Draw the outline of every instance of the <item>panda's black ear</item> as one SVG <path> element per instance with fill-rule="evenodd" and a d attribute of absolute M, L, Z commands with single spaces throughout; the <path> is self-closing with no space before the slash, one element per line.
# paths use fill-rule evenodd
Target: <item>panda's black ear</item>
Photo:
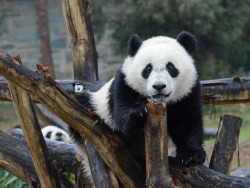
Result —
<path fill-rule="evenodd" d="M 131 36 L 128 42 L 128 55 L 132 57 L 136 54 L 142 43 L 142 42 L 140 38 L 137 34 L 135 34 Z"/>
<path fill-rule="evenodd" d="M 184 31 L 182 31 L 177 37 L 177 41 L 184 47 L 189 54 L 191 54 L 196 50 L 197 46 L 197 40 L 191 33 Z"/>

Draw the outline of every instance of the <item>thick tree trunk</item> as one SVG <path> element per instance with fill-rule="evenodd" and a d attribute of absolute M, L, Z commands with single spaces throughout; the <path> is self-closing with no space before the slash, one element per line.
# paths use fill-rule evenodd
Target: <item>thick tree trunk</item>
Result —
<path fill-rule="evenodd" d="M 167 116 L 166 103 L 149 103 L 147 106 L 147 111 L 148 113 L 147 120 L 145 124 L 145 145 L 146 167 L 146 188 L 161 188 L 163 187 L 168 188 L 172 187 L 171 177 L 169 173 L 168 154 L 168 144 L 167 121 Z"/>
<path fill-rule="evenodd" d="M 248 75 L 247 77 L 229 78 L 225 79 L 211 80 L 201 81 L 202 91 L 203 105 L 212 105 L 210 104 L 219 105 L 229 104 L 246 103 L 250 103 L 250 78 Z M 63 81 L 59 80 L 56 82 L 66 91 L 73 96 L 78 93 L 75 86 L 78 85 L 84 90 L 96 91 L 103 86 L 106 82 L 92 82 L 68 80 Z M 8 88 L 7 83 L 5 79 L 0 77 L 0 100 L 5 101 L 11 101 L 11 97 L 10 97 Z M 33 101 L 40 102 L 34 96 L 32 99 Z"/>
<path fill-rule="evenodd" d="M 41 59 L 41 63 L 49 69 L 51 77 L 55 79 L 55 73 L 52 56 L 51 50 L 50 39 L 49 26 L 48 22 L 48 18 L 47 9 L 46 0 L 35 0 L 36 7 L 38 16 L 38 22 L 40 38 L 41 54 L 42 54 Z"/>
<path fill-rule="evenodd" d="M 242 120 L 240 117 L 233 116 L 229 115 L 224 115 L 220 117 L 220 121 L 218 130 L 214 147 L 209 167 L 210 168 L 218 172 L 220 172 L 229 175 L 231 169 L 231 165 L 235 151 L 237 147 Z"/>

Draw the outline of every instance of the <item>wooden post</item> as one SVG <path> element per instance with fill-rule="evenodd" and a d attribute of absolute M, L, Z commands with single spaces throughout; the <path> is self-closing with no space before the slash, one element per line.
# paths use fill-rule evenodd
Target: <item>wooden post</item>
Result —
<path fill-rule="evenodd" d="M 220 117 L 220 121 L 218 130 L 215 143 L 214 148 L 210 162 L 209 167 L 210 168 L 218 172 L 220 172 L 226 174 L 230 174 L 230 170 L 232 161 L 237 145 L 241 126 L 243 120 L 239 117 L 228 115 L 224 115 Z"/>
<path fill-rule="evenodd" d="M 167 116 L 166 103 L 149 103 L 147 106 L 148 115 L 146 124 L 145 125 L 145 145 L 146 167 L 146 188 L 160 188 L 164 187 L 167 188 L 172 187 L 171 177 L 169 173 L 168 154 L 168 144 L 167 121 Z"/>
<path fill-rule="evenodd" d="M 18 115 L 19 120 L 26 139 L 26 141 L 30 151 L 34 165 L 36 170 L 42 187 L 45 188 L 50 187 L 56 188 L 60 188 L 59 178 L 57 172 L 54 167 L 43 137 L 38 122 L 33 105 L 32 104 L 31 99 L 27 93 L 23 89 L 11 82 L 9 82 L 9 86 L 16 111 Z"/>
<path fill-rule="evenodd" d="M 97 54 L 95 46 L 95 42 L 91 22 L 91 10 L 89 10 L 89 4 L 90 2 L 86 0 L 62 0 L 63 9 L 66 25 L 68 29 L 73 54 L 73 58 L 74 66 L 73 64 L 74 72 L 74 78 L 77 80 L 94 81 L 99 80 L 98 76 L 97 61 Z"/>

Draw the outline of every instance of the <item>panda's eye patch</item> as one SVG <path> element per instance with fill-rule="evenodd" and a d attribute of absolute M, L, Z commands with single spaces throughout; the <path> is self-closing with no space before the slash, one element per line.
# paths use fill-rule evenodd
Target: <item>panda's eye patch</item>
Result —
<path fill-rule="evenodd" d="M 168 62 L 166 66 L 166 68 L 169 73 L 173 78 L 177 77 L 179 73 L 178 69 L 176 69 L 176 67 L 172 64 L 174 63 Z"/>
<path fill-rule="evenodd" d="M 150 64 L 148 64 L 144 69 L 142 73 L 142 75 L 146 80 L 148 78 L 152 70 L 152 65 Z"/>

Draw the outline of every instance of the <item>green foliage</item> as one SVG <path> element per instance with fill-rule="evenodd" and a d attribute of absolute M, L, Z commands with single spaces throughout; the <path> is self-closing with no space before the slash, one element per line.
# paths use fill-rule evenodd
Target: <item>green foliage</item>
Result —
<path fill-rule="evenodd" d="M 16 177 L 12 175 L 8 172 L 2 169 L 0 169 L 0 187 L 3 188 L 28 188 L 29 186 L 24 182 Z"/>
<path fill-rule="evenodd" d="M 231 0 L 213 0 L 209 1 L 203 0 L 167 0 L 163 1 L 159 0 L 140 0 L 136 1 L 128 0 L 123 0 L 116 6 L 110 22 L 113 30 L 113 37 L 120 48 L 116 48 L 117 52 L 125 53 L 128 38 L 135 32 L 144 39 L 158 35 L 167 35 L 172 37 L 176 37 L 180 31 L 185 30 L 189 31 L 197 36 L 199 43 L 199 50 L 195 58 L 197 63 L 197 67 L 200 73 L 202 79 L 212 79 L 224 77 L 233 76 L 238 72 L 244 72 L 244 69 L 249 68 L 250 54 L 250 24 L 249 20 L 250 10 L 250 1 L 246 0 L 237 1 Z M 100 3 L 104 6 L 108 6 L 108 4 Z"/>

